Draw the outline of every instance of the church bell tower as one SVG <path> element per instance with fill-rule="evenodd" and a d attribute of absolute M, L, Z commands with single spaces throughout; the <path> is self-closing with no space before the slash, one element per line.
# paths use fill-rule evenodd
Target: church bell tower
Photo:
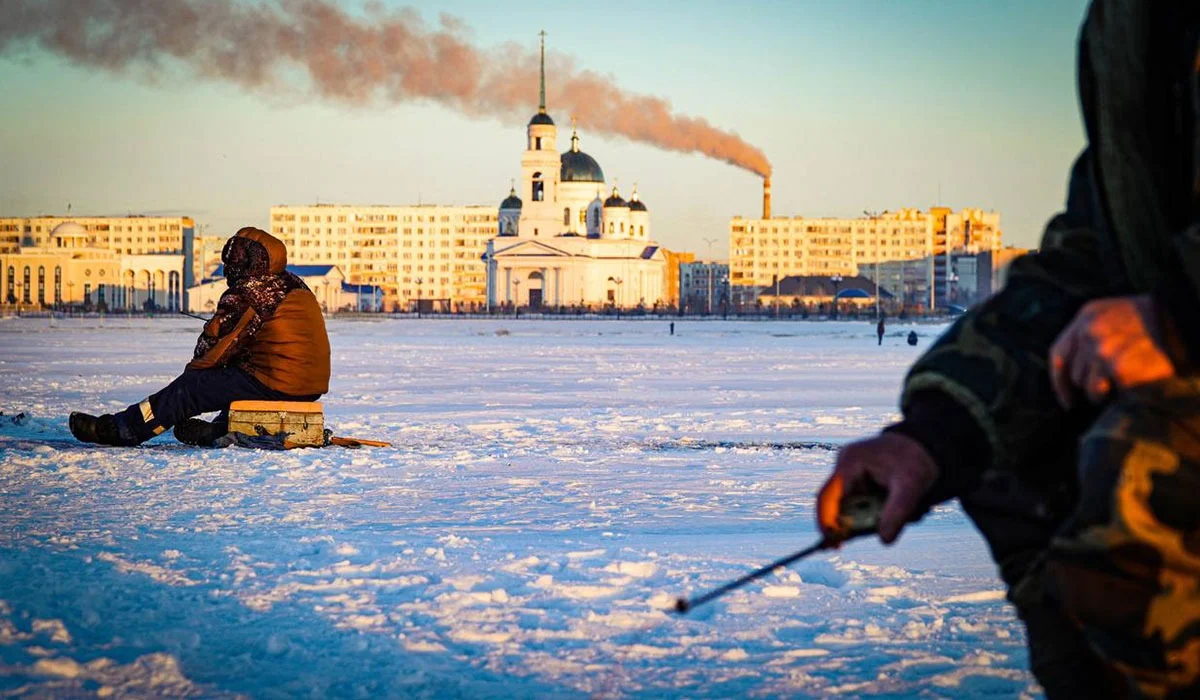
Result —
<path fill-rule="evenodd" d="M 540 63 L 539 108 L 528 124 L 526 149 L 522 156 L 522 185 L 519 195 L 523 202 L 518 232 L 524 237 L 544 237 L 553 236 L 563 231 L 561 209 L 558 205 L 557 194 L 561 165 L 556 143 L 557 128 L 546 110 L 545 79 L 545 34 L 543 30 L 540 34 Z"/>

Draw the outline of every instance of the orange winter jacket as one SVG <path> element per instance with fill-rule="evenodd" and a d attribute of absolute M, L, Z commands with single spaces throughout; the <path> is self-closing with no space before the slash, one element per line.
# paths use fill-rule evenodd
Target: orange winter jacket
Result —
<path fill-rule="evenodd" d="M 257 228 L 243 228 L 227 242 L 222 257 L 229 288 L 221 297 L 216 313 L 206 324 L 187 369 L 194 370 L 228 366 L 240 367 L 268 387 L 295 397 L 327 393 L 331 371 L 329 342 L 322 312 L 316 298 L 300 278 L 286 270 L 286 248 L 280 240 Z"/>

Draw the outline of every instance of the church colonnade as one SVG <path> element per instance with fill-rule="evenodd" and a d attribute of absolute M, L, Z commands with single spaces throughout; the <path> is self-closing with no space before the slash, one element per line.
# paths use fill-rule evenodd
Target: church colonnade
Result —
<path fill-rule="evenodd" d="M 519 266 L 500 269 L 498 282 L 504 288 L 496 291 L 504 303 L 532 307 L 570 305 L 572 301 L 564 297 L 564 270 L 559 266 Z"/>
<path fill-rule="evenodd" d="M 568 261 L 561 264 L 532 264 L 522 261 L 506 265 L 502 257 L 493 268 L 490 264 L 488 270 L 494 270 L 494 279 L 489 280 L 491 298 L 502 304 L 536 308 L 543 306 L 598 306 L 613 305 L 629 309 L 642 304 L 651 305 L 661 301 L 662 274 L 659 269 L 637 264 L 594 266 L 589 270 L 576 270 L 578 261 Z"/>
<path fill-rule="evenodd" d="M 14 256 L 0 256 L 0 270 L 0 304 L 43 308 L 61 304 L 103 305 L 112 310 L 141 310 L 151 307 L 147 302 L 153 301 L 152 308 L 175 311 L 183 308 L 183 273 L 167 265 L 122 269 L 108 261 L 45 259 L 20 260 Z"/>

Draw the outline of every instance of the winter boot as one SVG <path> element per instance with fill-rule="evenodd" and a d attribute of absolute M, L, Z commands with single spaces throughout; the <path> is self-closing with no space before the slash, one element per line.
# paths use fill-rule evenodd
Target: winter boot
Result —
<path fill-rule="evenodd" d="M 201 447 L 211 447 L 215 445 L 218 438 L 222 437 L 228 433 L 226 424 L 209 422 L 198 418 L 190 418 L 174 426 L 174 436 L 179 442 L 189 445 Z"/>
<path fill-rule="evenodd" d="M 115 417 L 109 414 L 94 416 L 80 412 L 71 412 L 69 419 L 69 427 L 72 435 L 82 442 L 113 446 L 125 446 L 130 444 L 121 438 Z"/>

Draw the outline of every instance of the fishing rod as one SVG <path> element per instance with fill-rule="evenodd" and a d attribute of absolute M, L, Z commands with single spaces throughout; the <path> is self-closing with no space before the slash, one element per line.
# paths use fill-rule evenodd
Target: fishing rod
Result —
<path fill-rule="evenodd" d="M 178 310 L 179 314 L 207 322 L 212 319 L 207 318 L 182 310 Z"/>
<path fill-rule="evenodd" d="M 683 615 L 699 606 L 725 595 L 767 575 L 781 567 L 785 567 L 820 551 L 836 548 L 848 540 L 876 532 L 884 499 L 882 493 L 876 492 L 848 496 L 842 500 L 837 521 L 837 529 L 812 545 L 775 561 L 754 571 L 695 598 L 678 597 L 673 612 Z"/>

